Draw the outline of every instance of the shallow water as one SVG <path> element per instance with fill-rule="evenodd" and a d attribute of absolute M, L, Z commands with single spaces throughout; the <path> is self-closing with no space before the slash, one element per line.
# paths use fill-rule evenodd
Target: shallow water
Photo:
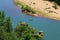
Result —
<path fill-rule="evenodd" d="M 60 40 L 60 21 L 53 20 L 45 18 L 37 17 L 30 16 L 23 14 L 22 15 L 21 9 L 20 9 L 14 4 L 13 0 L 0 0 L 0 10 L 5 10 L 6 17 L 9 16 L 11 17 L 13 23 L 12 24 L 14 29 L 15 27 L 16 26 L 18 22 L 23 21 L 28 22 L 28 24 L 29 24 L 35 28 L 35 29 L 39 31 L 42 30 L 46 33 L 45 34 L 44 40 Z M 30 20 L 31 19 L 33 20 Z"/>

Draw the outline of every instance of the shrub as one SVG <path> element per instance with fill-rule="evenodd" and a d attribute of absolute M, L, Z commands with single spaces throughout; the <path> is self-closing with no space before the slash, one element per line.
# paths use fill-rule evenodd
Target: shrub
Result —
<path fill-rule="evenodd" d="M 26 6 L 22 6 L 22 11 L 27 11 L 28 12 L 35 13 L 35 10 L 30 7 L 27 5 Z"/>
<path fill-rule="evenodd" d="M 57 9 L 57 5 L 54 1 L 54 5 L 53 8 L 56 9 Z"/>
<path fill-rule="evenodd" d="M 27 11 L 30 12 L 35 13 L 35 12 L 32 8 L 27 5 L 26 8 Z"/>

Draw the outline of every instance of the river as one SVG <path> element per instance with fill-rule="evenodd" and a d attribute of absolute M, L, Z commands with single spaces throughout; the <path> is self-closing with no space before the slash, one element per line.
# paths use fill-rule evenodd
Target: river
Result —
<path fill-rule="evenodd" d="M 10 16 L 12 20 L 12 24 L 14 29 L 15 27 L 16 26 L 18 22 L 22 21 L 26 22 L 32 26 L 34 26 L 32 27 L 39 31 L 42 30 L 44 31 L 45 35 L 44 36 L 44 40 L 60 40 L 60 21 L 50 19 L 46 18 L 38 17 L 29 16 L 22 13 L 20 8 L 19 8 L 15 5 L 13 0 L 0 0 L 0 10 L 4 10 L 5 11 L 6 17 Z M 32 19 L 32 20 L 31 21 L 31 19 Z"/>

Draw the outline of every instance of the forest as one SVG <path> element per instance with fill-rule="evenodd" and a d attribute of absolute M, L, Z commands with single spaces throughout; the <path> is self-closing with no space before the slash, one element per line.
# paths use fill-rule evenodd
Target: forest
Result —
<path fill-rule="evenodd" d="M 23 22 L 19 22 L 16 27 L 17 28 L 13 29 L 11 18 L 9 17 L 6 18 L 5 13 L 4 11 L 0 11 L 0 40 L 43 40 L 43 34 L 40 32 L 39 32 L 33 28 L 29 25 L 27 24 L 29 23 Z"/>

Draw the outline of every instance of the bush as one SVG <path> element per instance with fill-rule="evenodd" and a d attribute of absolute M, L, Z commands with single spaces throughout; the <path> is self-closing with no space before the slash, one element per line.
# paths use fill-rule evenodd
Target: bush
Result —
<path fill-rule="evenodd" d="M 35 13 L 35 12 L 32 8 L 27 5 L 26 6 L 26 10 L 29 12 Z"/>
<path fill-rule="evenodd" d="M 21 23 L 17 26 L 15 30 L 17 38 L 18 37 L 19 38 L 23 37 L 23 39 L 28 40 L 33 40 L 31 39 L 35 40 L 34 39 L 38 40 L 40 38 L 41 40 L 41 37 L 39 36 L 41 36 L 37 31 L 32 28 L 27 24 L 23 22 L 23 24 Z M 37 37 L 36 38 L 34 34 L 36 34 Z M 38 35 L 37 36 L 37 34 L 38 34 Z"/>
<path fill-rule="evenodd" d="M 25 6 L 23 6 L 21 7 L 23 12 L 25 11 L 33 13 L 35 13 L 35 10 L 34 10 L 30 7 L 27 5 Z"/>
<path fill-rule="evenodd" d="M 54 1 L 54 5 L 53 8 L 56 9 L 57 9 L 57 5 Z"/>

